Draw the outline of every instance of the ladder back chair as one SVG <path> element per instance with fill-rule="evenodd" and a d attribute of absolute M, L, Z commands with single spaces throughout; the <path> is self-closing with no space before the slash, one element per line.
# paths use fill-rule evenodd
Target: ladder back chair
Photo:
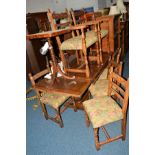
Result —
<path fill-rule="evenodd" d="M 85 14 L 84 9 L 76 10 L 74 10 L 71 8 L 69 13 L 70 17 L 71 20 L 72 18 L 72 25 L 77 26 L 78 25 L 86 22 Z M 78 51 L 80 52 L 81 59 L 83 62 L 84 58 L 83 53 L 82 51 Z M 76 36 L 80 36 L 80 30 L 76 29 Z"/>
<path fill-rule="evenodd" d="M 47 14 L 49 18 L 49 22 L 51 26 L 52 30 L 56 30 L 68 28 L 71 26 L 72 21 L 70 17 L 69 13 L 67 9 L 65 9 L 65 12 L 59 13 L 51 12 L 51 11 L 49 8 Z M 65 72 L 66 72 L 66 69 L 68 65 L 69 67 L 69 63 L 66 59 L 65 61 L 66 55 L 67 54 L 68 56 L 68 53 L 64 53 L 64 51 L 62 51 L 61 46 L 61 45 L 64 40 L 61 40 L 63 39 L 59 37 L 61 36 L 56 36 L 56 39 L 60 53 L 60 56 L 63 63 Z M 79 64 L 80 59 L 78 55 L 77 50 L 76 53 L 77 63 Z M 75 36 L 74 31 L 72 31 L 71 36 L 73 37 Z"/>
<path fill-rule="evenodd" d="M 98 21 L 99 25 L 98 23 L 98 36 L 99 46 L 100 60 L 101 64 L 103 62 L 102 51 L 105 51 L 103 50 L 102 41 L 104 39 L 106 39 L 107 43 L 107 51 L 109 54 L 110 50 L 109 35 L 109 21 L 103 18 L 102 17 L 102 13 L 100 12 L 87 12 L 89 13 L 85 13 L 85 17 L 86 21 Z M 104 29 L 101 28 L 101 24 L 105 24 L 107 25 L 107 29 L 104 28 Z M 94 50 L 95 49 L 91 50 L 94 51 Z"/>
<path fill-rule="evenodd" d="M 95 143 L 96 149 L 99 150 L 101 146 L 107 143 L 120 139 L 125 140 L 126 134 L 126 116 L 128 104 L 129 92 L 129 80 L 127 80 L 127 81 L 120 76 L 113 72 L 112 71 L 109 78 L 108 95 L 100 97 L 96 97 L 87 101 L 83 102 L 84 110 L 85 108 L 86 124 L 88 128 L 90 124 L 90 121 L 93 127 Z M 111 138 L 105 128 L 106 125 L 118 121 L 121 120 L 122 125 L 121 126 L 121 134 L 115 137 Z M 107 139 L 104 141 L 99 141 L 99 129 L 102 129 Z"/>
<path fill-rule="evenodd" d="M 94 33 L 97 33 L 98 40 L 97 41 L 94 45 L 95 46 L 90 48 L 90 53 L 89 60 L 92 61 L 96 60 L 98 64 L 98 65 L 102 64 L 103 60 L 102 57 L 101 48 L 102 48 L 101 44 L 101 40 L 102 38 L 107 37 L 108 39 L 108 30 L 102 29 L 100 29 L 100 24 L 104 21 L 100 20 L 99 20 L 96 25 L 92 24 L 91 23 L 87 29 L 86 35 Z M 96 17 L 100 16 L 94 13 L 95 12 L 86 13 L 85 14 L 84 9 L 79 10 L 75 10 L 71 9 L 70 14 L 71 12 L 71 17 L 73 20 L 73 24 L 76 25 L 84 23 L 96 21 Z M 78 36 L 80 34 L 78 30 L 77 33 Z"/>
<path fill-rule="evenodd" d="M 87 22 L 88 21 L 86 17 L 86 13 L 85 13 L 84 9 L 76 10 L 74 10 L 71 8 L 70 12 L 72 20 L 73 20 L 72 24 L 75 26 L 79 24 L 83 24 Z M 98 57 L 93 57 L 95 56 L 91 57 L 89 54 L 89 59 L 90 61 L 95 58 L 98 63 L 99 64 L 100 64 L 99 60 L 100 62 L 99 55 L 100 57 L 99 52 L 99 46 L 97 41 L 96 45 L 97 49 L 97 54 L 96 52 L 97 56 Z M 89 34 L 89 31 L 91 34 L 90 28 L 91 30 L 93 26 L 93 30 L 95 25 L 91 25 L 87 28 L 87 32 L 85 33 Z M 79 36 L 80 35 L 80 31 L 78 30 L 76 30 L 76 34 Z M 92 49 L 90 46 L 90 53 L 92 53 Z M 97 32 L 97 29 L 96 30 Z"/>
<path fill-rule="evenodd" d="M 56 37 L 58 44 L 61 58 L 64 65 L 64 71 L 67 73 L 81 73 L 85 74 L 88 79 L 90 75 L 90 70 L 88 62 L 88 48 L 89 48 L 98 41 L 97 33 L 94 32 L 90 33 L 85 33 L 85 29 L 88 27 L 84 24 L 79 24 L 75 26 L 70 26 L 70 30 L 72 31 L 72 38 L 66 40 L 62 42 L 61 41 L 59 36 Z M 67 51 L 65 52 L 76 51 L 82 51 L 83 57 L 83 59 L 80 64 L 77 61 L 77 65 L 73 67 L 73 65 L 71 66 L 68 65 L 65 59 L 64 52 Z M 48 11 L 48 15 L 52 29 L 55 30 L 56 30 L 56 18 L 58 18 L 60 14 L 52 12 L 49 9 Z M 75 36 L 75 33 L 73 33 L 77 30 L 80 30 L 80 34 L 79 36 Z M 98 58 L 98 61 L 97 59 L 98 64 L 100 63 Z M 79 56 L 75 57 L 78 58 L 78 57 Z"/>
<path fill-rule="evenodd" d="M 119 64 L 123 62 L 120 61 L 121 51 L 122 51 L 121 48 L 120 48 L 115 51 L 117 52 L 112 53 L 111 57 L 110 57 L 108 65 L 104 70 L 101 75 L 100 74 L 99 80 L 106 79 L 107 79 L 110 71 L 111 66 L 113 69 L 114 67 L 116 71 L 117 68 L 118 70 L 119 68 L 119 71 L 117 71 L 120 76 L 121 76 L 122 70 L 122 64 L 121 64 L 120 70 L 119 67 L 116 66 L 120 66 Z"/>
<path fill-rule="evenodd" d="M 96 97 L 107 95 L 108 95 L 108 90 L 109 76 L 107 76 L 107 73 L 106 75 L 102 75 L 103 78 L 103 76 L 107 77 L 104 79 L 100 79 L 100 77 L 97 81 L 96 80 L 94 84 L 93 82 L 89 88 L 89 90 L 93 98 Z M 114 72 L 119 75 L 121 76 L 122 72 L 122 64 L 123 64 L 121 61 L 120 63 L 114 66 L 111 66 L 109 70 L 109 74 L 112 72 Z M 103 73 L 105 73 L 104 71 Z"/>
<path fill-rule="evenodd" d="M 38 100 L 41 105 L 42 111 L 44 116 L 46 120 L 49 119 L 53 121 L 58 124 L 61 128 L 64 127 L 63 121 L 61 115 L 67 108 L 70 104 L 73 104 L 74 110 L 75 112 L 76 110 L 76 108 L 75 103 L 73 98 L 67 95 L 55 93 L 50 93 L 42 91 L 40 91 L 37 89 L 36 88 L 37 83 L 39 80 L 44 78 L 44 76 L 50 73 L 52 73 L 51 72 L 50 68 L 47 68 L 42 71 L 34 75 L 33 75 L 30 73 L 28 74 L 30 81 L 32 85 L 32 87 L 35 91 L 37 95 Z M 55 116 L 52 116 L 48 114 L 46 107 L 46 105 L 50 106 L 55 112 Z M 48 80 L 47 78 L 46 80 Z"/>

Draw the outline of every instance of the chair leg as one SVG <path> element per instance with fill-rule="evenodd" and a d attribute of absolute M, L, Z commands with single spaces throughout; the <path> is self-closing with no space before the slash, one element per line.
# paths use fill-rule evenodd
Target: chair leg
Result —
<path fill-rule="evenodd" d="M 79 55 L 77 50 L 76 49 L 76 55 L 77 63 L 79 66 L 80 61 L 79 63 Z"/>
<path fill-rule="evenodd" d="M 88 94 L 88 98 L 91 99 L 91 92 L 89 90 Z"/>
<path fill-rule="evenodd" d="M 73 103 L 74 112 L 77 112 L 77 108 L 76 105 L 74 97 L 73 99 L 72 97 Z"/>
<path fill-rule="evenodd" d="M 63 122 L 60 111 L 60 107 L 57 111 L 58 119 L 60 127 L 63 128 L 64 126 Z"/>
<path fill-rule="evenodd" d="M 99 42 L 97 42 L 96 44 L 97 52 L 96 50 L 97 54 L 97 64 L 100 65 L 100 53 L 99 49 L 100 51 L 99 46 Z"/>
<path fill-rule="evenodd" d="M 107 43 L 108 51 L 106 52 L 110 53 L 110 45 L 109 36 L 109 32 L 107 36 L 106 35 Z"/>
<path fill-rule="evenodd" d="M 48 113 L 46 107 L 46 105 L 45 104 L 41 102 L 42 111 L 46 120 L 48 120 Z"/>
<path fill-rule="evenodd" d="M 86 126 L 89 127 L 90 125 L 90 123 L 88 115 L 84 109 L 85 116 Z"/>
<path fill-rule="evenodd" d="M 100 25 L 98 23 L 98 29 L 97 27 L 98 31 L 98 43 L 99 51 L 99 55 L 100 63 L 103 64 L 103 60 L 102 51 L 102 45 L 101 36 Z"/>
<path fill-rule="evenodd" d="M 123 118 L 122 121 L 122 136 L 123 134 L 122 140 L 125 140 L 126 136 L 126 118 Z"/>
<path fill-rule="evenodd" d="M 78 51 L 80 52 L 80 56 L 82 63 L 84 60 L 84 58 L 82 50 Z"/>
<path fill-rule="evenodd" d="M 65 59 L 64 52 L 61 50 L 60 49 L 60 54 L 61 60 L 63 64 L 64 68 L 64 72 L 66 73 L 67 64 Z"/>
<path fill-rule="evenodd" d="M 86 77 L 89 78 L 90 76 L 90 71 L 87 58 L 87 52 L 86 54 L 87 50 L 85 48 L 84 51 L 85 49 L 84 55 L 84 59 L 86 67 Z"/>
<path fill-rule="evenodd" d="M 97 151 L 100 150 L 99 137 L 99 128 L 95 128 L 93 129 L 94 131 L 94 137 L 96 149 Z"/>

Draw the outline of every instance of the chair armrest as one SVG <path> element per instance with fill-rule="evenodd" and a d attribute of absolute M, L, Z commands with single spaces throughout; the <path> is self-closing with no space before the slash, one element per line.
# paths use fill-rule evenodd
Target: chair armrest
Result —
<path fill-rule="evenodd" d="M 45 69 L 43 70 L 38 73 L 34 75 L 33 76 L 34 81 L 35 80 L 45 75 L 45 74 L 50 73 L 50 70 L 49 69 Z M 30 74 L 29 73 L 29 75 L 30 75 Z"/>

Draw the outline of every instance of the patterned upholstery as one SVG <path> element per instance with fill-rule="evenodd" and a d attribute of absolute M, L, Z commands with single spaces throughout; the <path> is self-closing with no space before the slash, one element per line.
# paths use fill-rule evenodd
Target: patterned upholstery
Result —
<path fill-rule="evenodd" d="M 82 50 L 82 36 L 80 36 L 82 35 L 78 36 L 65 40 L 61 45 L 61 49 L 64 50 Z M 94 43 L 98 41 L 97 33 L 94 31 L 88 31 L 86 34 L 86 46 L 87 48 L 94 44 Z M 107 30 L 102 30 L 101 32 L 101 36 L 105 36 L 108 32 Z"/>
<path fill-rule="evenodd" d="M 68 39 L 62 43 L 61 48 L 63 50 L 82 50 L 82 36 L 80 36 L 82 35 L 78 36 Z M 98 39 L 96 33 L 93 31 L 90 32 L 92 33 L 86 33 L 86 46 L 87 48 L 94 44 Z"/>
<path fill-rule="evenodd" d="M 105 68 L 102 74 L 100 75 L 99 80 L 103 79 L 107 79 L 108 73 L 108 68 Z"/>
<path fill-rule="evenodd" d="M 108 80 L 106 79 L 104 80 L 103 78 L 102 80 L 98 80 L 95 84 L 91 84 L 90 88 L 89 89 L 91 93 L 92 96 L 95 97 L 103 96 L 107 95 L 108 91 Z"/>
<path fill-rule="evenodd" d="M 40 100 L 42 100 L 40 101 L 46 104 L 55 108 L 55 109 L 59 109 L 57 108 L 66 101 L 69 97 L 68 95 L 64 95 L 55 93 L 50 94 L 48 93 L 42 93 L 41 96 Z"/>
<path fill-rule="evenodd" d="M 85 101 L 83 104 L 85 110 L 88 115 L 89 119 L 93 126 L 93 128 L 97 128 L 103 126 L 112 122 L 114 122 L 122 119 L 123 117 L 122 109 L 118 106 L 118 105 L 112 98 L 108 96 L 103 96 L 105 97 L 97 97 L 93 99 Z"/>

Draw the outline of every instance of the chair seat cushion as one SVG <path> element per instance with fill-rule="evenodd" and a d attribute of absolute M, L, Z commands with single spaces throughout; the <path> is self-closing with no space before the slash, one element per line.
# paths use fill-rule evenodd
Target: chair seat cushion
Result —
<path fill-rule="evenodd" d="M 61 49 L 64 50 L 82 50 L 82 36 L 80 36 L 82 35 L 78 36 L 65 40 L 61 45 Z M 90 32 L 86 33 L 86 46 L 87 48 L 94 44 L 94 43 L 98 41 L 97 33 L 94 31 L 88 31 Z"/>
<path fill-rule="evenodd" d="M 41 103 L 42 101 L 43 103 L 53 107 L 53 108 L 58 109 L 58 107 L 64 103 L 69 97 L 68 95 L 64 95 L 55 93 L 42 93 L 40 99 Z"/>
<path fill-rule="evenodd" d="M 91 84 L 90 88 L 89 89 L 91 93 L 92 96 L 95 97 L 104 96 L 108 94 L 108 80 L 106 79 L 101 79 L 103 80 L 98 80 L 95 84 Z"/>
<path fill-rule="evenodd" d="M 80 36 L 82 35 L 78 36 L 65 40 L 61 45 L 61 50 L 82 50 L 82 36 Z M 86 46 L 87 48 L 94 44 L 94 43 L 98 41 L 97 33 L 93 30 L 91 31 L 86 32 Z M 105 37 L 108 33 L 108 31 L 103 29 L 101 31 L 101 38 Z"/>
<path fill-rule="evenodd" d="M 89 119 L 93 126 L 93 128 L 97 128 L 105 125 L 122 119 L 123 117 L 122 109 L 119 106 L 112 98 L 108 96 L 103 96 L 105 97 L 97 97 L 93 99 L 85 101 L 83 104 L 85 110 L 88 115 Z"/>

